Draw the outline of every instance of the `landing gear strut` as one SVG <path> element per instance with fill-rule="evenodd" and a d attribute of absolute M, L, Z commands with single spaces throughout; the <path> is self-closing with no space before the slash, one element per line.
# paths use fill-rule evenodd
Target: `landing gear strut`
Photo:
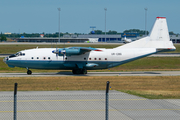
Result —
<path fill-rule="evenodd" d="M 85 69 L 73 69 L 72 72 L 74 74 L 87 74 L 87 70 Z"/>

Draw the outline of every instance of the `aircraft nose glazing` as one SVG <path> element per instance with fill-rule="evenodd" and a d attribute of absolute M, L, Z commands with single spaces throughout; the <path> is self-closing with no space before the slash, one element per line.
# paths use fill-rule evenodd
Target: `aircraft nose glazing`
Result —
<path fill-rule="evenodd" d="M 3 62 L 7 63 L 5 62 L 8 61 L 9 58 L 7 57 L 6 56 L 3 60 Z"/>

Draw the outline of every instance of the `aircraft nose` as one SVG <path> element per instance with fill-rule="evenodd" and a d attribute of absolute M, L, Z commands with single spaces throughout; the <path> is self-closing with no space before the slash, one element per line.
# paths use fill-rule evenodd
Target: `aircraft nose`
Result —
<path fill-rule="evenodd" d="M 9 59 L 10 58 L 6 57 L 3 59 L 3 62 L 7 63 L 5 62 L 9 60 Z"/>

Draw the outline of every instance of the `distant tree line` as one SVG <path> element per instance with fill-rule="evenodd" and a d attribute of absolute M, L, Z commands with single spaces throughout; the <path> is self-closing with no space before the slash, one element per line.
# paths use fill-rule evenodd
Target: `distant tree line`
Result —
<path fill-rule="evenodd" d="M 140 36 L 145 35 L 147 33 L 148 36 L 149 32 L 149 31 L 142 30 L 136 29 L 129 29 L 131 30 L 126 30 L 122 33 L 139 33 Z"/>
<path fill-rule="evenodd" d="M 45 32 L 41 33 L 30 33 L 32 34 L 28 33 L 24 33 L 20 34 L 15 33 L 9 34 L 2 34 L 2 33 L 1 31 L 0 37 L 0 41 L 4 41 L 2 40 L 6 41 L 7 40 L 6 37 L 10 38 L 14 38 L 27 37 L 40 37 L 40 34 L 44 34 L 44 37 L 59 37 L 59 33 L 58 32 L 54 33 L 43 33 Z M 146 31 L 148 35 L 149 33 L 149 32 L 144 30 L 134 29 L 131 29 L 123 31 L 123 33 L 139 33 L 140 36 L 145 35 Z M 101 30 L 94 30 L 93 34 L 105 34 L 105 32 L 104 32 Z M 122 34 L 117 32 L 118 31 L 115 31 L 110 30 L 106 32 L 106 34 Z M 67 33 L 60 33 L 61 38 L 63 35 L 71 35 L 73 34 L 71 33 L 65 32 Z M 177 35 L 179 34 L 175 34 L 175 33 L 171 31 L 170 30 L 169 35 Z M 73 33 L 75 35 L 80 35 L 83 33 Z M 91 34 L 92 34 L 92 32 L 88 33 Z"/>
<path fill-rule="evenodd" d="M 15 33 L 7 34 L 0 34 L 0 37 L 3 36 L 10 38 L 14 38 L 27 37 L 40 37 L 41 34 L 44 34 L 44 37 L 59 37 L 59 32 L 53 33 L 46 33 L 42 32 L 44 33 L 30 33 L 32 34 L 28 33 L 23 33 L 19 34 Z M 73 33 L 71 33 L 65 32 L 67 33 L 60 33 L 60 37 L 62 37 L 64 35 L 69 35 Z M 82 33 L 74 33 L 75 35 L 79 35 Z"/>
<path fill-rule="evenodd" d="M 2 34 L 2 33 L 1 31 L 0 37 L 0 41 L 6 41 L 7 40 L 6 36 Z"/>
<path fill-rule="evenodd" d="M 106 34 L 105 33 L 105 32 L 101 31 L 103 30 L 94 30 L 94 33 L 93 34 Z M 107 32 L 106 33 L 107 34 L 122 34 L 117 32 L 118 31 L 111 31 L 111 30 Z M 91 33 L 90 31 L 89 35 L 90 34 L 92 34 L 92 31 Z"/>
<path fill-rule="evenodd" d="M 175 34 L 175 33 L 171 31 L 170 30 L 169 35 L 177 35 L 179 34 Z"/>
<path fill-rule="evenodd" d="M 0 39 L 0 41 L 6 41 L 8 39 L 4 36 L 1 36 Z"/>

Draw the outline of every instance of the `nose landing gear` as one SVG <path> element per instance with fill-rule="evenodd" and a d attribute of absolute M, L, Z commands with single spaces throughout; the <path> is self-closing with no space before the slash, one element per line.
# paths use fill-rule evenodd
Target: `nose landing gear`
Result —
<path fill-rule="evenodd" d="M 31 75 L 32 73 L 31 69 L 30 71 L 29 69 L 27 72 L 28 75 Z"/>
<path fill-rule="evenodd" d="M 30 75 L 32 74 L 32 71 L 28 69 L 28 66 L 27 69 L 27 74 Z"/>

